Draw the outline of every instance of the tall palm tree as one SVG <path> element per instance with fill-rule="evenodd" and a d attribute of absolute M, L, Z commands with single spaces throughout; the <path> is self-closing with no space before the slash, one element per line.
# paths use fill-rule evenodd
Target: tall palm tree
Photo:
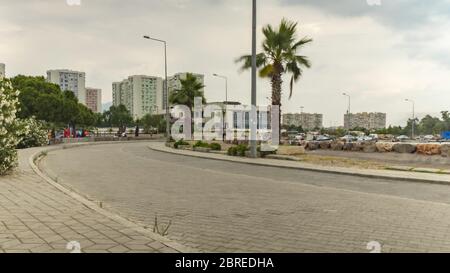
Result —
<path fill-rule="evenodd" d="M 262 31 L 265 37 L 263 44 L 263 52 L 257 55 L 257 67 L 260 68 L 259 73 L 260 77 L 266 78 L 270 78 L 272 89 L 272 105 L 278 105 L 281 109 L 282 87 L 283 82 L 282 78 L 283 74 L 291 74 L 290 85 L 290 91 L 289 100 L 293 94 L 293 86 L 301 77 L 303 73 L 303 68 L 310 68 L 311 64 L 306 56 L 298 55 L 298 51 L 304 46 L 314 41 L 306 36 L 297 41 L 297 27 L 298 23 L 283 19 L 277 29 L 269 25 L 265 26 Z M 252 55 L 243 55 L 235 61 L 242 64 L 241 70 L 246 70 L 252 67 Z"/>
<path fill-rule="evenodd" d="M 188 106 L 192 110 L 194 106 L 194 101 L 196 97 L 201 97 L 204 103 L 206 103 L 206 100 L 204 96 L 203 90 L 205 86 L 200 82 L 197 79 L 193 74 L 187 73 L 186 79 L 180 79 L 181 87 L 182 88 L 174 90 L 174 92 L 170 94 L 169 100 L 171 104 L 179 104 Z"/>

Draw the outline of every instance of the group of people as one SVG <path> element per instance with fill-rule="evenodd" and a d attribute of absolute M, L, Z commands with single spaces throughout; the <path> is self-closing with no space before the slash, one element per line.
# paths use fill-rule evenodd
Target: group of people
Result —
<path fill-rule="evenodd" d="M 63 137 L 66 138 L 81 138 L 88 137 L 90 136 L 89 131 L 88 131 L 84 129 L 74 130 L 70 128 L 65 128 L 63 133 Z"/>

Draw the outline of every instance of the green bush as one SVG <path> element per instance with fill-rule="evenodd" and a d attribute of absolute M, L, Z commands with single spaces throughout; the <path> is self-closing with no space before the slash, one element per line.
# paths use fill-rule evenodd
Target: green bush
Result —
<path fill-rule="evenodd" d="M 227 153 L 231 156 L 239 156 L 243 157 L 246 156 L 246 153 L 249 149 L 247 145 L 242 144 L 237 146 L 231 147 L 229 148 Z"/>
<path fill-rule="evenodd" d="M 18 164 L 16 146 L 20 141 L 20 134 L 22 129 L 16 117 L 17 110 L 19 109 L 19 103 L 18 99 L 19 95 L 19 91 L 13 88 L 10 81 L 6 79 L 2 80 L 0 78 L 0 175 L 6 174 L 13 170 Z"/>
<path fill-rule="evenodd" d="M 210 145 L 209 144 L 202 141 L 197 141 L 194 145 L 193 147 L 196 148 L 210 148 Z"/>
<path fill-rule="evenodd" d="M 231 156 L 237 156 L 237 148 L 235 147 L 230 147 L 227 152 L 228 155 Z"/>
<path fill-rule="evenodd" d="M 182 139 L 174 143 L 174 148 L 177 149 L 178 149 L 179 146 L 190 145 L 190 144 L 186 142 Z"/>
<path fill-rule="evenodd" d="M 212 149 L 210 150 L 217 151 L 221 151 L 222 149 L 221 145 L 218 143 L 212 143 L 208 146 Z"/>
<path fill-rule="evenodd" d="M 236 147 L 237 151 L 237 154 L 242 157 L 246 156 L 246 152 L 249 150 L 248 146 L 244 144 L 241 144 Z"/>

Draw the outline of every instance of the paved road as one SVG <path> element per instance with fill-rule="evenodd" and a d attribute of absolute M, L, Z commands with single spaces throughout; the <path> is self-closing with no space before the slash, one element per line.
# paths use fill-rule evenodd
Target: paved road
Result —
<path fill-rule="evenodd" d="M 212 252 L 367 252 L 366 245 L 371 241 L 381 242 L 383 252 L 450 252 L 450 186 L 404 182 L 264 167 L 194 158 L 156 152 L 147 149 L 145 143 L 94 146 L 51 152 L 43 162 L 41 167 L 58 176 L 58 181 L 104 203 L 106 208 L 144 225 L 152 226 L 156 213 L 161 223 L 173 222 L 169 230 L 169 237 L 185 245 Z"/>

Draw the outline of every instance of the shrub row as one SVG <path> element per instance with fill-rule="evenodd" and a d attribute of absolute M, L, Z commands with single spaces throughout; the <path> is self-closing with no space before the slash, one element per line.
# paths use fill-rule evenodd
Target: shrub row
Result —
<path fill-rule="evenodd" d="M 239 156 L 243 157 L 246 156 L 246 152 L 250 149 L 249 148 L 248 146 L 244 144 L 240 144 L 240 145 L 232 147 L 231 146 L 228 150 L 228 155 L 233 156 Z"/>
<path fill-rule="evenodd" d="M 199 141 L 195 143 L 193 147 L 196 148 L 208 148 L 214 151 L 221 151 L 222 148 L 220 144 L 218 143 L 211 143 L 211 144 L 201 141 Z"/>

